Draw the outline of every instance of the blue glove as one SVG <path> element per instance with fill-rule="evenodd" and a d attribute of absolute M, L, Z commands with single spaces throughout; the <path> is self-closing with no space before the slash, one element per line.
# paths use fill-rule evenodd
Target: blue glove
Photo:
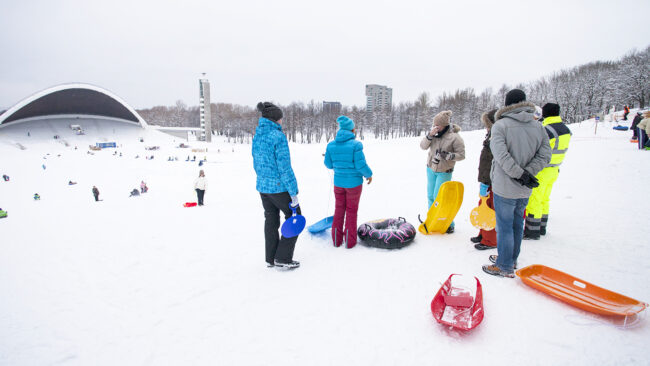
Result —
<path fill-rule="evenodd" d="M 479 195 L 482 197 L 487 197 L 488 195 L 488 190 L 489 186 L 483 183 L 480 183 L 480 190 Z"/>

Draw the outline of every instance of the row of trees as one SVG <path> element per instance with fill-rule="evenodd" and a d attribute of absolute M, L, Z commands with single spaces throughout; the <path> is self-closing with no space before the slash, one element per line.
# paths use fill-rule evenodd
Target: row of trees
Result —
<path fill-rule="evenodd" d="M 354 119 L 361 139 L 368 135 L 383 139 L 419 135 L 430 128 L 433 116 L 441 110 L 453 110 L 452 122 L 460 125 L 463 130 L 481 129 L 480 115 L 485 111 L 502 106 L 506 93 L 514 87 L 526 91 L 529 100 L 540 106 L 548 102 L 553 102 L 561 105 L 563 119 L 570 123 L 581 121 L 612 107 L 620 110 L 624 105 L 646 107 L 650 102 L 650 46 L 642 51 L 632 51 L 617 61 L 595 62 L 560 71 L 532 82 L 512 86 L 504 85 L 496 91 L 490 88 L 477 93 L 473 88 L 459 89 L 452 93 L 445 93 L 432 100 L 428 93 L 421 93 L 416 101 L 396 104 L 391 109 L 367 113 L 364 107 L 352 106 L 343 106 L 340 112 L 324 111 L 321 104 L 313 101 L 306 103 L 295 102 L 282 107 L 284 114 L 283 129 L 290 141 L 308 143 L 332 140 L 336 132 L 335 118 L 342 114 Z M 254 108 L 232 104 L 213 103 L 211 109 L 214 134 L 226 136 L 230 142 L 250 143 L 259 115 Z M 179 100 L 175 105 L 170 107 L 160 106 L 138 111 L 150 124 L 184 127 L 197 126 L 199 118 L 199 107 L 189 107 Z"/>

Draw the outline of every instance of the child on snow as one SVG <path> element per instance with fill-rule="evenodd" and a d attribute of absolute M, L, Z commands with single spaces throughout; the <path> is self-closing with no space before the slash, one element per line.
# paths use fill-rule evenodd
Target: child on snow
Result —
<path fill-rule="evenodd" d="M 296 178 L 291 165 L 290 153 L 287 139 L 282 130 L 282 123 L 283 113 L 280 108 L 269 102 L 259 102 L 256 107 L 261 114 L 252 144 L 252 152 L 254 168 L 256 175 L 256 190 L 260 193 L 265 219 L 264 233 L 265 239 L 265 256 L 268 267 L 278 267 L 282 269 L 295 269 L 301 265 L 298 261 L 293 260 L 295 246 L 298 236 L 287 238 L 279 235 L 278 230 L 280 226 L 280 211 L 288 219 L 293 215 L 293 207 L 299 216 L 301 212 L 298 200 L 298 187 Z"/>
<path fill-rule="evenodd" d="M 420 141 L 420 147 L 424 150 L 429 150 L 427 161 L 427 175 L 428 183 L 427 187 L 428 199 L 428 204 L 427 208 L 429 209 L 436 199 L 440 186 L 444 183 L 451 180 L 454 167 L 456 162 L 465 159 L 465 147 L 463 139 L 458 133 L 461 127 L 455 124 L 450 124 L 450 118 L 453 111 L 443 111 L 434 116 L 432 130 Z M 452 222 L 446 233 L 454 233 L 454 222 Z"/>
<path fill-rule="evenodd" d="M 363 144 L 355 139 L 355 125 L 353 120 L 345 116 L 340 116 L 337 120 L 339 127 L 336 138 L 327 145 L 324 163 L 327 168 L 334 170 L 334 192 L 336 200 L 334 217 L 332 227 L 332 239 L 335 247 L 341 246 L 344 238 L 348 249 L 353 248 L 357 242 L 357 214 L 363 183 L 363 177 L 367 179 L 369 185 L 372 180 L 372 171 L 367 165 L 363 151 Z"/>
<path fill-rule="evenodd" d="M 488 197 L 486 203 L 489 208 L 494 208 L 493 201 L 493 196 L 491 193 L 491 182 L 490 173 L 492 165 L 493 156 L 490 148 L 491 130 L 494 123 L 494 116 L 497 110 L 496 108 L 482 114 L 481 119 L 486 128 L 487 132 L 480 155 L 478 180 L 480 184 L 480 191 L 479 195 L 482 197 Z M 480 250 L 496 248 L 497 244 L 496 235 L 496 229 L 490 230 L 486 230 L 480 229 L 478 236 L 469 239 L 475 244 L 475 248 Z"/>
<path fill-rule="evenodd" d="M 207 179 L 206 181 L 204 170 L 200 170 L 199 175 L 195 180 L 194 183 L 194 187 L 197 194 L 198 205 L 203 207 L 203 203 L 206 187 L 207 189 Z"/>

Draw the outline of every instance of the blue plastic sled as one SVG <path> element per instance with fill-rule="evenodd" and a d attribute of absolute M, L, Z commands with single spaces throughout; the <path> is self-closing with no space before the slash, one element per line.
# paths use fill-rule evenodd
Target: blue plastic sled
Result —
<path fill-rule="evenodd" d="M 281 232 L 283 236 L 287 238 L 291 238 L 297 236 L 304 230 L 306 223 L 305 217 L 301 215 L 297 215 L 295 208 L 292 208 L 293 214 L 289 219 L 285 220 L 281 228 Z"/>
<path fill-rule="evenodd" d="M 308 227 L 308 231 L 313 234 L 321 233 L 329 228 L 331 228 L 333 221 L 333 216 L 329 216 L 313 224 Z"/>
<path fill-rule="evenodd" d="M 614 126 L 613 128 L 614 130 L 627 131 L 629 127 L 625 126 L 617 125 L 619 126 Z"/>

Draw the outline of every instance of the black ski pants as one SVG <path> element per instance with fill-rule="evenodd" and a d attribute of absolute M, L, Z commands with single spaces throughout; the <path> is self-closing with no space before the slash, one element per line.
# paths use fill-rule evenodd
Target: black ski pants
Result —
<path fill-rule="evenodd" d="M 291 198 L 287 191 L 282 193 L 270 194 L 260 193 L 265 217 L 265 227 L 264 225 L 266 262 L 273 265 L 275 259 L 276 261 L 287 263 L 293 260 L 293 254 L 298 236 L 291 238 L 280 237 L 278 230 L 280 226 L 280 211 L 284 212 L 285 220 L 291 217 L 293 213 L 290 207 Z M 300 207 L 297 207 L 297 214 L 301 214 Z"/>
<path fill-rule="evenodd" d="M 196 190 L 197 194 L 198 205 L 202 206 L 203 204 L 204 197 L 205 193 L 205 190 L 202 190 L 197 188 Z"/>

